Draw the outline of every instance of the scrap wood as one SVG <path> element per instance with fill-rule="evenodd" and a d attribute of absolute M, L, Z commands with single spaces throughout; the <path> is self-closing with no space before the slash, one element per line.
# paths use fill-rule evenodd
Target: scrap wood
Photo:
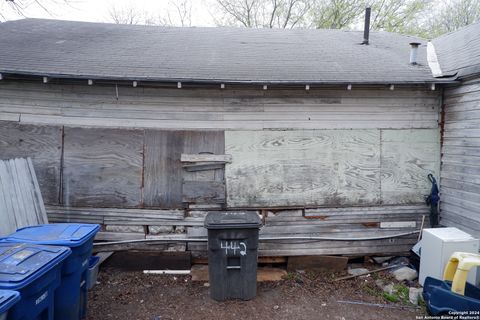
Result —
<path fill-rule="evenodd" d="M 417 240 L 418 243 L 421 240 L 422 232 L 424 226 L 425 218 L 427 216 L 423 215 L 422 216 L 422 220 L 420 228 L 420 230 Z"/>
<path fill-rule="evenodd" d="M 337 303 L 353 304 L 358 305 L 363 305 L 368 306 L 385 308 L 398 309 L 420 309 L 420 307 L 408 306 L 402 306 L 383 304 L 371 303 L 359 301 L 353 301 L 341 300 L 337 300 Z"/>
<path fill-rule="evenodd" d="M 257 268 L 257 282 L 278 281 L 282 280 L 287 274 L 286 270 L 278 268 L 262 267 Z M 193 265 L 191 271 L 192 281 L 200 281 L 207 282 L 209 281 L 208 266 L 206 265 Z"/>
<path fill-rule="evenodd" d="M 348 257 L 336 256 L 308 256 L 293 256 L 288 258 L 287 271 L 302 270 L 319 270 L 323 269 L 336 270 L 342 270 L 346 268 L 348 261 Z"/>
<path fill-rule="evenodd" d="M 351 275 L 338 278 L 337 278 L 332 281 L 337 281 L 350 279 L 365 275 L 382 271 L 394 268 L 397 267 L 404 266 L 407 264 L 396 264 L 394 265 L 393 265 L 385 267 L 362 273 L 355 275 Z"/>

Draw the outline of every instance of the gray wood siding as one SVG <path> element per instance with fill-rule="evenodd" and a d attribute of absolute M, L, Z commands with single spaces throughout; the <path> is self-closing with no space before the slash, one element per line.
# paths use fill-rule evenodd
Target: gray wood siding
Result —
<path fill-rule="evenodd" d="M 60 180 L 62 148 L 62 126 L 47 126 L 21 125 L 17 123 L 4 121 L 0 121 L 0 159 L 5 160 L 20 157 L 31 157 L 45 203 L 50 204 L 58 204 L 60 195 Z"/>
<path fill-rule="evenodd" d="M 463 229 L 476 237 L 480 237 L 480 83 L 478 79 L 454 88 L 445 89 L 445 120 L 442 152 L 441 175 L 441 223 L 448 226 L 453 226 Z"/>
<path fill-rule="evenodd" d="M 223 154 L 225 149 L 224 144 L 224 131 L 174 131 L 154 130 L 146 129 L 145 134 L 145 177 L 144 204 L 149 207 L 172 208 L 181 208 L 183 202 L 194 202 L 202 197 L 204 191 L 211 190 L 212 182 L 224 184 L 224 169 L 220 169 L 189 172 L 183 168 L 181 161 L 181 154 Z M 225 192 L 223 192 L 223 200 L 225 197 Z"/>
<path fill-rule="evenodd" d="M 352 90 L 327 88 L 322 89 L 312 88 L 308 91 L 299 89 L 293 90 L 282 90 L 273 88 L 265 91 L 260 88 L 253 90 L 223 89 L 169 89 L 119 86 L 117 98 L 115 86 L 92 86 L 21 83 L 2 81 L 0 85 L 0 119 L 38 124 L 54 124 L 76 126 L 116 127 L 196 130 L 202 129 L 249 130 L 278 129 L 313 129 L 436 128 L 438 124 L 438 111 L 440 103 L 440 92 L 428 90 L 422 87 L 397 87 L 392 91 L 387 88 L 358 88 L 354 86 Z"/>
<path fill-rule="evenodd" d="M 137 207 L 141 205 L 142 199 L 143 144 L 144 138 L 143 130 L 96 129 L 76 128 L 65 128 L 64 137 L 63 199 L 64 204 L 73 206 L 126 207 Z"/>
<path fill-rule="evenodd" d="M 422 203 L 430 188 L 427 177 L 428 173 L 439 174 L 440 144 L 439 129 L 416 129 L 414 130 L 314 130 L 292 131 L 226 131 L 226 153 L 232 155 L 232 162 L 226 165 L 227 201 L 228 207 L 322 206 L 342 206 Z"/>

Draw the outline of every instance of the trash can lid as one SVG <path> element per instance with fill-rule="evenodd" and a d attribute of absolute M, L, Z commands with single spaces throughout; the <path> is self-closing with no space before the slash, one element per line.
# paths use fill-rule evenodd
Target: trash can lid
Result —
<path fill-rule="evenodd" d="M 204 224 L 207 229 L 234 229 L 255 228 L 259 228 L 262 224 L 260 219 L 257 213 L 252 211 L 234 211 L 230 212 L 226 211 L 227 212 L 211 212 L 206 216 Z"/>
<path fill-rule="evenodd" d="M 19 292 L 15 291 L 7 290 L 0 290 L 0 315 L 9 310 L 14 304 L 20 300 L 20 296 Z"/>
<path fill-rule="evenodd" d="M 15 290 L 23 288 L 42 276 L 67 258 L 71 252 L 70 248 L 58 246 L 49 246 L 21 243 L 14 243 L 0 242 L 0 289 L 10 289 Z"/>
<path fill-rule="evenodd" d="M 6 241 L 13 242 L 32 243 L 48 245 L 57 245 L 71 247 L 75 247 L 80 246 L 94 237 L 100 228 L 100 226 L 96 224 L 61 223 L 56 224 L 48 224 L 31 226 L 19 229 L 14 233 L 5 238 Z"/>

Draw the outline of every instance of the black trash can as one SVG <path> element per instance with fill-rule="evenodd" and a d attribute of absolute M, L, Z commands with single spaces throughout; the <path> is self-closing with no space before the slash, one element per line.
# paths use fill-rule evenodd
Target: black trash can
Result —
<path fill-rule="evenodd" d="M 261 220 L 256 212 L 210 212 L 205 219 L 205 226 L 208 230 L 208 250 L 210 293 L 211 298 L 218 301 L 223 301 L 227 299 L 235 299 L 250 300 L 256 296 L 256 284 L 258 237 L 261 224 Z"/>

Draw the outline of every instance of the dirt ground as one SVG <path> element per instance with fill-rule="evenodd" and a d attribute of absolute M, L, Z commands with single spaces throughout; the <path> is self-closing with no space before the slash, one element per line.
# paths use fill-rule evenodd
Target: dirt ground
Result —
<path fill-rule="evenodd" d="M 348 320 L 353 319 L 414 319 L 425 314 L 424 308 L 416 308 L 405 302 L 392 303 L 385 299 L 375 284 L 375 279 L 381 277 L 388 278 L 388 274 L 375 274 L 370 277 L 336 282 L 331 280 L 340 274 L 326 273 L 289 273 L 284 281 L 258 283 L 257 297 L 250 301 L 239 301 L 217 302 L 209 298 L 209 288 L 200 282 L 192 282 L 190 276 L 146 275 L 140 272 L 127 272 L 114 269 L 103 269 L 99 276 L 99 282 L 89 294 L 89 312 L 88 320 L 123 319 L 136 320 L 199 319 L 293 319 L 303 320 L 326 319 Z M 356 301 L 387 305 L 385 307 L 358 305 L 339 302 L 341 300 Z"/>

